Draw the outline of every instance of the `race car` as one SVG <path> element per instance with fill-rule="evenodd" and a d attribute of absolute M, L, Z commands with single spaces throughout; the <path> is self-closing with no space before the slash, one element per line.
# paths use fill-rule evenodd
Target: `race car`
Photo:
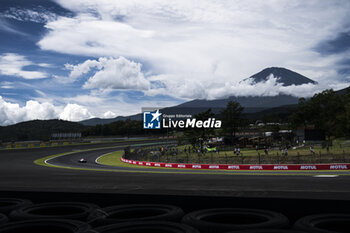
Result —
<path fill-rule="evenodd" d="M 87 163 L 87 160 L 83 159 L 85 158 L 80 158 L 82 159 L 78 160 L 79 163 Z"/>
<path fill-rule="evenodd" d="M 207 152 L 216 152 L 216 147 L 206 147 Z"/>

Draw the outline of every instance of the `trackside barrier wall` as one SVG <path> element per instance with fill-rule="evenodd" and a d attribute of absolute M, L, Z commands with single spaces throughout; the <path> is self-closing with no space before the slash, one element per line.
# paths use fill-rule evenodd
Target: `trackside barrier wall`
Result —
<path fill-rule="evenodd" d="M 277 165 L 270 164 L 260 165 L 249 165 L 219 164 L 193 164 L 171 163 L 148 162 L 142 161 L 137 161 L 125 159 L 122 155 L 121 161 L 125 163 L 141 166 L 158 167 L 173 168 L 196 169 L 202 169 L 225 170 L 350 170 L 350 164 L 299 164 Z"/>

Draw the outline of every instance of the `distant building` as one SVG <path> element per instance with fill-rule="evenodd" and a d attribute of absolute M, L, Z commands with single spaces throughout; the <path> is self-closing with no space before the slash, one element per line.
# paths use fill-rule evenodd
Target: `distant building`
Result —
<path fill-rule="evenodd" d="M 69 138 L 81 138 L 82 134 L 80 132 L 78 133 L 54 133 L 50 136 L 54 139 Z"/>

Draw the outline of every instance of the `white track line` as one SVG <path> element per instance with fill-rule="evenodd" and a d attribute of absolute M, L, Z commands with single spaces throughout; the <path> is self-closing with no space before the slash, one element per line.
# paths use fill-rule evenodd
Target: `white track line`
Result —
<path fill-rule="evenodd" d="M 79 152 L 80 151 L 73 151 L 72 153 L 66 154 L 61 155 L 53 157 L 53 158 L 46 159 L 44 162 L 45 164 L 50 165 L 55 165 L 50 163 L 47 161 L 54 159 L 64 156 Z M 104 165 L 106 164 L 99 163 L 98 160 L 103 156 L 107 155 L 111 153 L 114 153 L 112 152 L 107 152 L 109 153 L 104 153 L 106 154 L 101 155 L 95 159 L 95 163 L 97 164 Z"/>
<path fill-rule="evenodd" d="M 311 177 L 320 178 L 334 178 L 339 176 L 337 175 L 316 175 Z"/>
<path fill-rule="evenodd" d="M 70 153 L 61 155 L 50 158 L 45 160 L 44 163 L 48 165 L 55 165 L 50 163 L 48 161 L 53 159 L 57 159 L 56 158 L 68 155 L 75 153 L 78 153 L 80 151 L 73 151 Z"/>
<path fill-rule="evenodd" d="M 101 155 L 95 159 L 95 163 L 100 165 L 104 165 L 106 164 L 99 163 L 98 160 L 102 157 L 109 154 L 114 153 L 112 152 L 108 152 L 108 153 Z"/>

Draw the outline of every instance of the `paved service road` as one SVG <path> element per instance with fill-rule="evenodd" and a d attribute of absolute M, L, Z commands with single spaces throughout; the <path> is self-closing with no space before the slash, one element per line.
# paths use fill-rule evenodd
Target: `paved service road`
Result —
<path fill-rule="evenodd" d="M 118 193 L 147 194 L 201 195 L 252 197 L 270 197 L 330 199 L 350 199 L 350 179 L 349 172 L 337 172 L 316 172 L 312 176 L 308 171 L 306 175 L 296 175 L 301 172 L 280 172 L 258 171 L 260 175 L 249 175 L 252 171 L 212 171 L 208 174 L 202 170 L 180 170 L 165 169 L 113 167 L 95 163 L 96 158 L 106 153 L 118 150 L 118 148 L 100 149 L 82 152 L 77 152 L 48 160 L 47 163 L 65 167 L 85 168 L 94 170 L 82 170 L 40 166 L 33 163 L 34 160 L 47 156 L 65 152 L 75 151 L 81 149 L 90 149 L 94 147 L 121 146 L 121 143 L 111 143 L 107 145 L 86 145 L 65 147 L 33 149 L 0 151 L 0 190 L 17 191 L 38 191 L 91 192 Z M 77 161 L 82 157 L 87 160 L 87 164 L 81 164 Z M 112 172 L 105 170 L 114 170 Z"/>

